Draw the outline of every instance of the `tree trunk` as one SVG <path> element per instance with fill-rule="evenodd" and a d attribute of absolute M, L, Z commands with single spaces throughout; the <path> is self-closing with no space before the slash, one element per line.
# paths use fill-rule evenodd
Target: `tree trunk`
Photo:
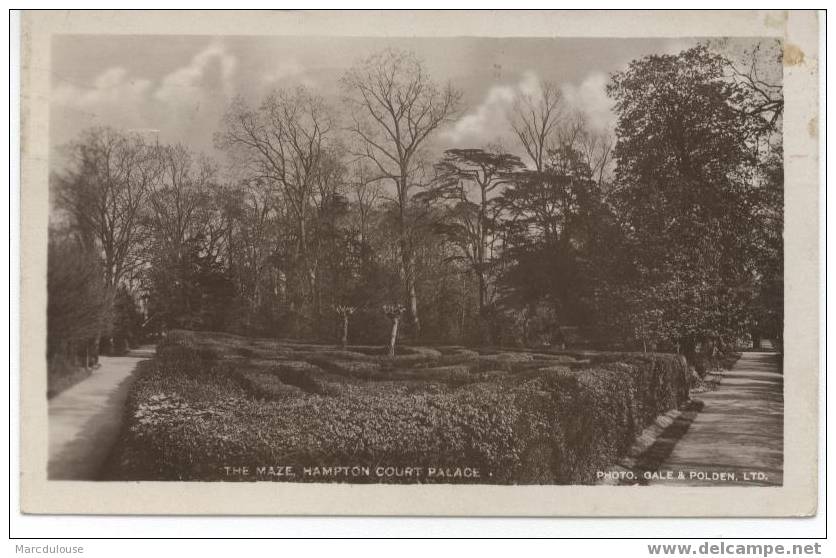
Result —
<path fill-rule="evenodd" d="M 414 278 L 410 277 L 408 284 L 408 289 L 410 309 L 410 313 L 412 324 L 414 331 L 414 335 L 416 339 L 420 338 L 421 332 L 420 322 L 418 312 L 418 302 Z"/>
<path fill-rule="evenodd" d="M 409 302 L 409 318 L 414 330 L 414 334 L 416 338 L 420 338 L 420 322 L 418 312 L 418 303 L 414 272 L 415 265 L 411 252 L 407 245 L 406 238 L 401 238 L 401 264 L 405 282 L 405 285 Z"/>
<path fill-rule="evenodd" d="M 323 335 L 324 327 L 323 323 L 322 302 L 322 290 L 318 263 L 315 263 L 311 271 L 311 277 L 313 301 L 314 326 L 316 330 L 316 335 L 319 336 Z"/>
<path fill-rule="evenodd" d="M 343 314 L 342 340 L 341 338 L 342 349 L 346 349 L 348 344 L 348 339 L 349 319 L 348 314 Z"/>
<path fill-rule="evenodd" d="M 390 335 L 389 348 L 388 352 L 390 357 L 395 357 L 395 347 L 397 339 L 398 329 L 400 319 L 396 317 L 392 319 L 392 327 Z"/>
<path fill-rule="evenodd" d="M 420 339 L 420 320 L 418 314 L 418 304 L 414 273 L 415 269 L 413 252 L 406 235 L 406 215 L 405 210 L 408 199 L 408 190 L 407 173 L 410 161 L 404 159 L 401 163 L 401 174 L 397 181 L 399 208 L 399 226 L 401 258 L 406 290 L 409 301 L 409 318 L 414 330 L 415 337 Z"/>
<path fill-rule="evenodd" d="M 487 287 L 485 275 L 484 270 L 480 268 L 478 272 L 479 292 L 479 306 L 478 308 L 480 316 L 483 314 L 485 307 L 487 303 Z"/>

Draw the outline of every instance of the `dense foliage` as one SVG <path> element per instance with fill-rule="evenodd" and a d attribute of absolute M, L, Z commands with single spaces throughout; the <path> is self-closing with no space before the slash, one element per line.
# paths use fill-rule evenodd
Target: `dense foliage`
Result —
<path fill-rule="evenodd" d="M 775 299 L 783 298 L 774 291 L 781 232 L 774 219 L 782 213 L 782 200 L 771 194 L 783 180 L 775 158 L 780 155 L 780 137 L 767 141 L 775 135 L 747 84 L 728 77 L 729 61 L 701 46 L 674 55 L 652 56 L 631 62 L 627 70 L 614 75 L 608 90 L 615 101 L 618 116 L 614 205 L 623 224 L 625 253 L 630 259 L 632 280 L 604 286 L 635 336 L 649 342 L 674 344 L 691 357 L 698 342 L 709 345 L 739 338 L 758 318 L 749 309 L 766 288 Z M 759 327 L 752 327 L 755 335 L 782 336 L 774 321 L 767 331 L 763 318 Z M 766 231 L 769 241 L 760 241 Z"/>
<path fill-rule="evenodd" d="M 393 358 L 384 355 L 381 347 L 353 346 L 346 349 L 226 335 L 173 332 L 158 349 L 158 358 L 147 363 L 130 394 L 124 434 L 109 466 L 109 478 L 131 480 L 249 480 L 434 482 L 432 478 L 324 478 L 302 475 L 303 467 L 366 466 L 373 472 L 377 466 L 479 469 L 481 477 L 469 481 L 484 483 L 593 483 L 597 472 L 622 455 L 645 426 L 659 414 L 683 404 L 688 395 L 685 361 L 672 355 L 603 353 L 599 354 L 477 353 L 452 346 L 436 350 L 414 346 Z M 293 466 L 300 476 L 293 478 L 230 475 L 224 467 Z"/>

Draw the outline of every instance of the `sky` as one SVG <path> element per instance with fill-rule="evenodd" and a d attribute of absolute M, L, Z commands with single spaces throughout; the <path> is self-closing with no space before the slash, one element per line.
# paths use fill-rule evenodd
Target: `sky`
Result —
<path fill-rule="evenodd" d="M 82 129 L 99 124 L 146 133 L 162 142 L 180 142 L 214 156 L 213 135 L 219 128 L 222 115 L 230 100 L 239 94 L 254 105 L 272 89 L 305 85 L 338 107 L 341 101 L 339 80 L 347 68 L 376 51 L 390 46 L 413 51 L 423 60 L 431 76 L 440 83 L 450 82 L 462 92 L 464 108 L 458 121 L 437 132 L 436 141 L 447 147 L 478 147 L 498 142 L 514 153 L 521 151 L 510 136 L 507 116 L 517 92 L 533 90 L 541 80 L 553 81 L 562 91 L 568 108 L 583 112 L 593 129 L 604 130 L 615 122 L 605 87 L 611 73 L 624 69 L 631 60 L 653 53 L 675 53 L 693 45 L 697 41 L 682 39 L 656 39 L 410 38 L 191 36 L 60 35 L 53 38 L 50 107 L 50 146 L 53 167 L 61 160 L 60 147 L 73 139 Z"/>

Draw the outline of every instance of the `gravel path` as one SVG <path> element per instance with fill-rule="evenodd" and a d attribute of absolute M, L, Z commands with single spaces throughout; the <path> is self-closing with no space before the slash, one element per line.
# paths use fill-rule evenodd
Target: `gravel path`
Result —
<path fill-rule="evenodd" d="M 138 363 L 154 355 L 154 346 L 144 346 L 129 352 L 127 356 L 117 357 L 100 357 L 100 367 L 89 377 L 51 399 L 48 405 L 49 435 L 49 451 L 48 478 L 54 480 L 95 480 L 112 447 L 121 426 L 124 403 Z"/>
<path fill-rule="evenodd" d="M 656 478 L 650 480 L 649 484 L 695 486 L 759 485 L 766 486 L 782 485 L 783 475 L 783 377 L 780 366 L 780 354 L 768 352 L 743 354 L 732 370 L 725 373 L 717 389 L 694 396 L 705 405 L 660 465 Z"/>

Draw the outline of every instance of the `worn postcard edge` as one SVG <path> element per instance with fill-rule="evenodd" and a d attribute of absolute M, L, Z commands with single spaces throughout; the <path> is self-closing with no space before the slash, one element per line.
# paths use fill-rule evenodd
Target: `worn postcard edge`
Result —
<path fill-rule="evenodd" d="M 816 514 L 818 489 L 819 289 L 819 254 L 818 73 L 819 20 L 816 12 L 740 11 L 585 12 L 533 11 L 312 12 L 42 11 L 23 13 L 21 31 L 21 68 L 20 305 L 20 484 L 22 513 L 77 514 L 525 516 L 678 516 L 747 517 L 807 516 Z M 363 36 L 610 37 L 779 37 L 794 55 L 784 59 L 785 103 L 784 132 L 785 165 L 785 465 L 783 487 L 677 487 L 386 485 L 174 482 L 87 482 L 47 481 L 46 472 L 48 439 L 45 361 L 50 62 L 50 37 L 56 34 L 146 34 Z"/>

